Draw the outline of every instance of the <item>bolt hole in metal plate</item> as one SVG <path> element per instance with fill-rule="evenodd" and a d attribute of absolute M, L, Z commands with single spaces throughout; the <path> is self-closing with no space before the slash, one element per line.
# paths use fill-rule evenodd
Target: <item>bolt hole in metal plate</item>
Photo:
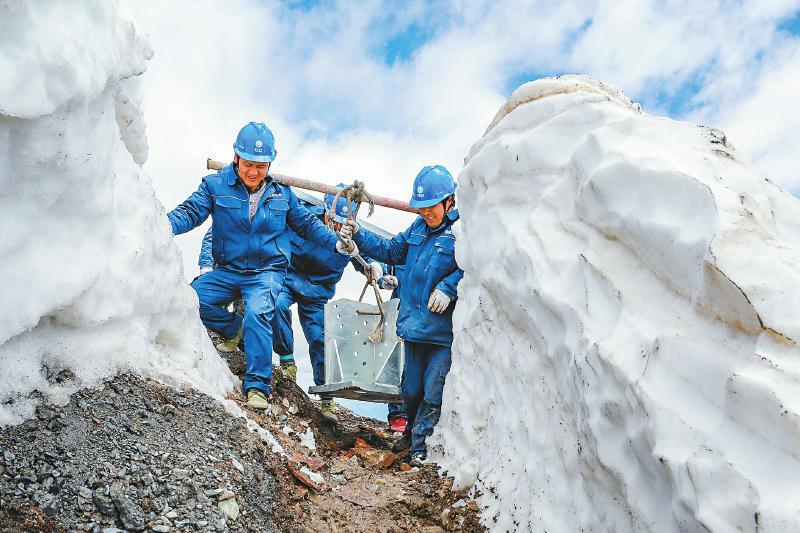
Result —
<path fill-rule="evenodd" d="M 308 388 L 311 394 L 324 394 L 335 397 L 383 403 L 400 401 L 400 384 L 404 361 L 403 342 L 397 337 L 396 322 L 399 305 L 399 299 L 390 300 L 382 305 L 386 318 L 383 330 L 383 341 L 377 344 L 368 340 L 380 318 L 377 306 L 371 304 L 344 299 L 325 304 L 325 384 Z"/>

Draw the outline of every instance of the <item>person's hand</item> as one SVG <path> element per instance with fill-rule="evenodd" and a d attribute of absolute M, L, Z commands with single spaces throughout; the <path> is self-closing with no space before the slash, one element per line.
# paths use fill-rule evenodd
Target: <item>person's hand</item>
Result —
<path fill-rule="evenodd" d="M 350 247 L 349 249 L 342 241 L 337 241 L 336 246 L 336 251 L 342 254 L 346 255 L 353 256 L 357 255 L 359 251 L 357 246 L 354 241 L 349 241 Z"/>
<path fill-rule="evenodd" d="M 428 309 L 432 312 L 436 313 L 441 314 L 446 310 L 452 300 L 443 292 L 437 289 L 436 289 L 431 293 L 428 304 Z"/>
<path fill-rule="evenodd" d="M 199 272 L 199 276 L 201 276 L 207 273 L 212 271 L 214 269 L 211 267 L 201 267 Z"/>
<path fill-rule="evenodd" d="M 369 264 L 370 269 L 367 277 L 371 281 L 378 281 L 383 275 L 383 271 L 380 263 L 376 262 L 373 262 Z"/>
<path fill-rule="evenodd" d="M 378 284 L 379 288 L 387 290 L 395 290 L 399 285 L 399 281 L 397 277 L 392 275 L 384 275 L 378 280 Z"/>
<path fill-rule="evenodd" d="M 342 225 L 341 229 L 339 230 L 339 234 L 346 240 L 351 239 L 357 233 L 359 229 L 359 225 L 353 220 L 347 219 Z"/>

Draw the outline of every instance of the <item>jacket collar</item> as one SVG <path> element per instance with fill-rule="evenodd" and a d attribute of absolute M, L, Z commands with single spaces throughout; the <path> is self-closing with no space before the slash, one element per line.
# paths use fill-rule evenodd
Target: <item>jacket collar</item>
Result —
<path fill-rule="evenodd" d="M 424 228 L 427 234 L 435 233 L 446 229 L 452 225 L 459 217 L 457 207 L 446 213 L 441 224 L 435 228 L 431 228 L 422 220 Z"/>
<path fill-rule="evenodd" d="M 218 172 L 222 173 L 220 174 L 225 174 L 227 179 L 226 179 L 228 186 L 233 186 L 236 182 L 238 178 L 234 169 L 234 164 L 232 163 Z"/>

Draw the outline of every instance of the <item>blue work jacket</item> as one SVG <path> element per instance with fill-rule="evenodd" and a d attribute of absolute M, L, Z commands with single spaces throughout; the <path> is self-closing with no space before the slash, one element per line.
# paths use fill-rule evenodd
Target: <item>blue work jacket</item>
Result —
<path fill-rule="evenodd" d="M 251 223 L 249 216 L 249 191 L 233 170 L 233 166 L 229 165 L 216 173 L 203 178 L 198 190 L 168 214 L 175 235 L 187 232 L 203 223 L 210 214 L 213 218 L 211 251 L 213 263 L 219 267 L 245 272 L 276 271 L 286 271 L 290 263 L 292 250 L 291 239 L 293 232 L 333 252 L 338 238 L 322 222 L 302 205 L 289 187 L 277 183 L 268 176 L 266 188 Z"/>
<path fill-rule="evenodd" d="M 457 294 L 457 284 L 463 276 L 463 271 L 457 266 L 454 255 L 455 238 L 451 227 L 459 217 L 456 209 L 446 213 L 444 221 L 438 228 L 430 229 L 422 217 L 418 217 L 407 230 L 390 239 L 383 238 L 363 228 L 356 233 L 354 240 L 361 250 L 375 260 L 392 265 L 405 265 L 399 283 L 400 308 L 397 323 L 397 332 L 400 337 L 409 341 L 447 346 L 451 345 L 453 340 L 452 315 Z M 427 306 L 430 295 L 437 288 L 453 300 L 443 314 L 432 313 Z"/>
<path fill-rule="evenodd" d="M 364 273 L 359 262 L 347 256 L 299 237 L 296 233 L 292 232 L 291 239 L 291 260 L 285 280 L 285 285 L 307 298 L 328 301 L 334 296 L 336 284 L 340 281 L 348 262 L 352 262 L 357 271 Z M 209 228 L 202 242 L 199 264 L 201 268 L 216 268 L 211 254 L 213 235 L 213 228 Z M 313 214 L 322 220 L 324 212 L 321 208 L 301 202 Z M 369 258 L 364 257 L 366 261 L 371 262 Z"/>

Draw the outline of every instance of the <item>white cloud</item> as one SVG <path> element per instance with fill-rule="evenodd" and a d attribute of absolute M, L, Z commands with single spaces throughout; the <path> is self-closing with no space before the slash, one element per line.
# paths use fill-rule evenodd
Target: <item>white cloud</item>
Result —
<path fill-rule="evenodd" d="M 787 188 L 800 184 L 792 159 L 796 153 L 794 105 L 778 113 L 769 111 L 775 99 L 791 101 L 797 64 L 797 41 L 775 30 L 779 20 L 800 7 L 796 1 L 600 1 L 578 0 L 559 4 L 522 0 L 393 3 L 377 1 L 321 3 L 306 11 L 288 9 L 285 4 L 236 0 L 223 4 L 210 0 L 185 3 L 142 0 L 132 5 L 156 50 L 144 83 L 151 157 L 146 166 L 167 209 L 171 209 L 198 186 L 206 155 L 228 160 L 236 131 L 249 120 L 265 120 L 276 134 L 278 154 L 274 170 L 331 182 L 363 178 L 374 193 L 404 198 L 415 173 L 423 164 L 443 163 L 456 174 L 471 143 L 477 140 L 505 97 L 507 80 L 529 71 L 585 72 L 607 82 L 619 85 L 633 97 L 657 104 L 653 111 L 662 112 L 669 106 L 659 100 L 692 82 L 698 86 L 690 119 L 726 126 L 732 141 Z M 383 62 L 385 41 L 413 22 L 438 31 L 407 59 L 388 65 Z M 179 238 L 189 275 L 193 273 L 201 232 Z M 404 228 L 409 217 L 381 210 L 375 220 L 395 231 Z"/>
<path fill-rule="evenodd" d="M 800 47 L 796 42 L 781 50 L 759 78 L 754 91 L 732 107 L 726 114 L 718 117 L 722 126 L 733 143 L 752 161 L 755 166 L 778 184 L 789 190 L 800 193 L 800 107 L 797 102 L 800 95 Z"/>

